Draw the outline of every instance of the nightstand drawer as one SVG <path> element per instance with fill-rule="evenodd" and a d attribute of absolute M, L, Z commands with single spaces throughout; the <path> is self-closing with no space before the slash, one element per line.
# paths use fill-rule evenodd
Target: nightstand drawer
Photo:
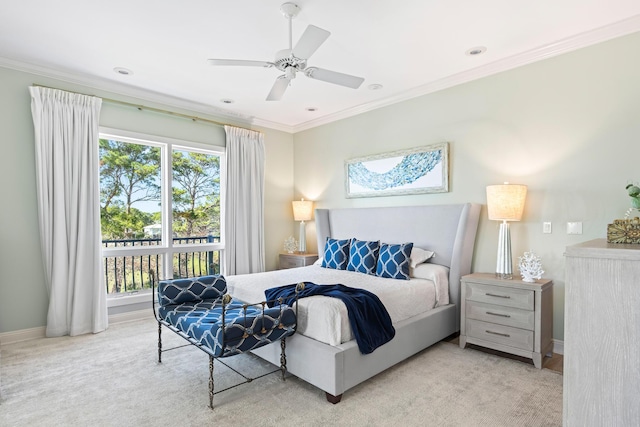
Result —
<path fill-rule="evenodd" d="M 488 304 L 471 301 L 466 301 L 466 315 L 467 319 L 473 319 L 493 323 L 529 330 L 534 330 L 535 315 L 534 311 L 520 309 L 492 304 Z"/>
<path fill-rule="evenodd" d="M 286 254 L 283 253 L 279 255 L 279 269 L 285 269 L 308 266 L 313 264 L 318 258 L 317 254 L 304 253 L 300 253 Z"/>
<path fill-rule="evenodd" d="M 500 286 L 485 285 L 471 282 L 467 284 L 467 289 L 466 300 L 475 301 L 492 304 L 529 310 L 534 310 L 534 292 L 529 290 Z"/>
<path fill-rule="evenodd" d="M 533 351 L 533 347 L 534 335 L 533 331 L 510 327 L 476 320 L 468 319 L 466 322 L 466 328 L 467 336 L 476 338 L 505 345 L 512 347 L 530 351 Z"/>
<path fill-rule="evenodd" d="M 280 267 L 281 269 L 285 269 L 299 267 L 304 266 L 304 259 L 300 258 L 286 257 L 281 257 L 280 260 Z"/>

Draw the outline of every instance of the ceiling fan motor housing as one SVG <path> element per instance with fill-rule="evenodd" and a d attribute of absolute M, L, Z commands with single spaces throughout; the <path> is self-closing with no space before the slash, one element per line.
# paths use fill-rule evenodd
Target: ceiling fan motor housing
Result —
<path fill-rule="evenodd" d="M 274 63 L 276 68 L 282 71 L 286 71 L 289 67 L 293 67 L 297 70 L 303 70 L 306 66 L 306 59 L 301 59 L 293 56 L 291 49 L 284 49 L 277 52 L 276 51 Z"/>

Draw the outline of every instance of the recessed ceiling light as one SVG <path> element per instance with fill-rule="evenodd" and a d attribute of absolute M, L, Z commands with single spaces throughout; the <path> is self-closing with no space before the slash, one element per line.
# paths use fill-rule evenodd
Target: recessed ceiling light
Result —
<path fill-rule="evenodd" d="M 383 88 L 383 85 L 381 84 L 371 84 L 366 87 L 370 90 L 379 90 Z"/>
<path fill-rule="evenodd" d="M 127 76 L 129 75 L 133 75 L 133 71 L 132 71 L 129 69 L 121 67 L 116 67 L 112 70 L 118 74 Z"/>
<path fill-rule="evenodd" d="M 315 107 L 308 107 L 304 109 L 309 112 L 313 112 L 317 111 L 317 108 Z"/>
<path fill-rule="evenodd" d="M 234 100 L 230 99 L 222 99 L 219 101 L 226 104 L 230 104 L 234 103 Z"/>
<path fill-rule="evenodd" d="M 466 51 L 465 54 L 469 56 L 476 56 L 484 53 L 485 51 L 486 53 L 487 48 L 483 46 L 476 46 L 478 47 L 474 47 Z"/>

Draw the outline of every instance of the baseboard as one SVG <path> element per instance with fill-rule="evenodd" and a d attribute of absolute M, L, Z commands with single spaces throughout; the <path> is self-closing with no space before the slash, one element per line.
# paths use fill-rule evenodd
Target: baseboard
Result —
<path fill-rule="evenodd" d="M 44 326 L 20 330 L 0 333 L 0 345 L 6 345 L 45 337 L 46 327 Z M 141 310 L 111 315 L 109 317 L 109 324 L 114 324 L 145 319 L 153 317 L 152 310 L 146 309 L 145 310 Z"/>
<path fill-rule="evenodd" d="M 46 327 L 43 326 L 15 331 L 0 333 L 0 344 L 5 345 L 25 341 L 41 338 L 44 338 L 45 336 Z"/>
<path fill-rule="evenodd" d="M 564 355 L 564 341 L 560 340 L 553 339 L 553 353 Z"/>
<path fill-rule="evenodd" d="M 153 312 L 149 309 L 143 309 L 145 310 L 130 311 L 130 312 L 115 314 L 109 316 L 109 324 L 114 324 L 151 318 L 153 317 Z"/>

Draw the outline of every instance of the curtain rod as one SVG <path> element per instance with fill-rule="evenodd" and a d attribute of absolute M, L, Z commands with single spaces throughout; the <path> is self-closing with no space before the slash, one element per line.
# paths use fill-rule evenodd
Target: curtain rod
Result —
<path fill-rule="evenodd" d="M 244 128 L 237 126 L 208 119 L 175 112 L 158 108 L 145 106 L 145 105 L 131 103 L 127 102 L 99 96 L 86 94 L 77 92 L 72 92 L 74 93 L 87 96 L 97 97 L 106 102 L 135 108 L 140 111 L 145 110 L 163 114 L 166 114 L 191 120 L 195 122 L 198 121 L 204 122 L 223 127 L 227 125 L 253 131 L 252 129 Z M 70 92 L 70 91 L 33 83 L 33 86 Z"/>

